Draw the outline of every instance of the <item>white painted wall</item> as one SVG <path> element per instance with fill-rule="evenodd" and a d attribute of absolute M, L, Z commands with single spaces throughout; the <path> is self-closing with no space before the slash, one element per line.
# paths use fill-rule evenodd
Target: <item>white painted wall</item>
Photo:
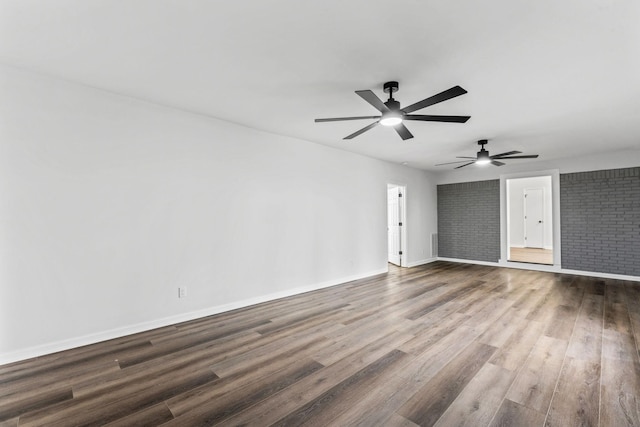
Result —
<path fill-rule="evenodd" d="M 436 188 L 432 175 L 421 171 L 144 102 L 2 66 L 0 74 L 0 363 L 15 360 L 271 298 L 381 272 L 387 269 L 386 191 L 389 181 L 407 185 L 408 262 L 414 264 L 430 258 L 430 234 L 436 232 Z M 188 297 L 177 299 L 177 286 L 187 286 Z"/>
<path fill-rule="evenodd" d="M 551 176 L 546 177 L 541 177 L 510 179 L 507 182 L 508 190 L 509 240 L 511 246 L 520 247 L 525 247 L 524 234 L 524 190 L 532 188 L 544 188 L 544 231 L 543 244 L 545 248 L 551 249 L 553 245 L 553 231 L 552 224 L 553 220 L 552 211 L 552 193 Z"/>

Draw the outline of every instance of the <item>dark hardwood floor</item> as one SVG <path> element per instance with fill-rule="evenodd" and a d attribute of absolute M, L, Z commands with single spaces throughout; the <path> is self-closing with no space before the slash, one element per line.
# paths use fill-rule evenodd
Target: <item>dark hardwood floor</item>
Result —
<path fill-rule="evenodd" d="M 156 426 L 250 425 L 379 426 L 640 426 L 640 362 L 637 351 L 640 338 L 640 283 L 442 262 L 409 269 L 392 268 L 389 273 L 313 292 L 18 363 L 0 366 L 0 426 Z"/>

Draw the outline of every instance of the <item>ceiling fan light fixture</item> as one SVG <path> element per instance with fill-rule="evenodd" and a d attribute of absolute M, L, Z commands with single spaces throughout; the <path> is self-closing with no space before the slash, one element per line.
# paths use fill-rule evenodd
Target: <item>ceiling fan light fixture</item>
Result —
<path fill-rule="evenodd" d="M 486 165 L 490 163 L 491 162 L 491 158 L 489 157 L 489 153 L 485 150 L 483 149 L 477 153 L 477 159 L 475 163 L 478 165 Z"/>
<path fill-rule="evenodd" d="M 399 112 L 391 111 L 390 112 L 384 113 L 380 121 L 380 124 L 384 126 L 394 126 L 399 124 L 402 123 L 402 116 Z"/>
<path fill-rule="evenodd" d="M 404 141 L 414 137 L 404 124 L 405 121 L 464 123 L 471 117 L 467 116 L 455 116 L 433 115 L 409 114 L 415 111 L 437 104 L 467 93 L 462 87 L 456 86 L 401 109 L 400 102 L 393 99 L 393 94 L 397 93 L 399 85 L 397 81 L 388 81 L 383 86 L 384 92 L 389 94 L 389 99 L 384 103 L 372 90 L 359 90 L 355 93 L 377 110 L 382 115 L 372 116 L 344 117 L 315 119 L 315 122 L 326 122 L 368 119 L 375 119 L 376 121 L 343 138 L 345 140 L 350 140 L 379 125 L 393 128 Z"/>

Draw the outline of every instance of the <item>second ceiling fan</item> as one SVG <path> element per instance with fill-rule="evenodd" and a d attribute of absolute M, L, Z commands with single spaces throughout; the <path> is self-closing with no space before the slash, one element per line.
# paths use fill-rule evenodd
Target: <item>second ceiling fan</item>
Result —
<path fill-rule="evenodd" d="M 540 155 L 527 155 L 517 156 L 514 154 L 521 154 L 521 151 L 510 151 L 494 155 L 490 155 L 488 151 L 484 147 L 488 142 L 488 140 L 484 139 L 477 142 L 481 146 L 481 150 L 478 152 L 476 157 L 457 156 L 457 158 L 466 159 L 466 160 L 437 164 L 434 166 L 448 165 L 450 164 L 465 163 L 454 168 L 455 169 L 461 168 L 472 164 L 485 165 L 490 163 L 495 166 L 502 166 L 506 164 L 498 160 L 520 159 L 531 158 L 536 158 Z"/>
<path fill-rule="evenodd" d="M 351 139 L 371 129 L 379 124 L 387 126 L 393 127 L 403 140 L 414 138 L 403 122 L 404 120 L 421 121 L 465 123 L 471 116 L 420 115 L 408 114 L 413 112 L 467 93 L 467 91 L 459 86 L 456 86 L 423 100 L 410 105 L 404 108 L 400 108 L 400 103 L 393 98 L 393 93 L 398 91 L 398 82 L 394 81 L 384 83 L 383 88 L 384 92 L 389 94 L 389 98 L 385 103 L 370 90 L 361 90 L 355 91 L 358 95 L 379 111 L 382 115 L 370 116 L 344 117 L 315 119 L 315 122 L 323 122 L 357 120 L 366 119 L 375 119 L 376 121 L 361 129 L 343 138 L 344 140 Z"/>

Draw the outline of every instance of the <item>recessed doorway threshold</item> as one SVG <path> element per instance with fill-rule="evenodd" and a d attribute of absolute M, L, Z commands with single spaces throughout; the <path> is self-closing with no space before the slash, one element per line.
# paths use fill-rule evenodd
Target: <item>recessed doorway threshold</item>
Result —
<path fill-rule="evenodd" d="M 514 262 L 518 262 L 548 265 L 553 265 L 553 250 L 549 249 L 535 248 L 525 248 L 511 247 L 509 254 L 509 261 Z"/>

